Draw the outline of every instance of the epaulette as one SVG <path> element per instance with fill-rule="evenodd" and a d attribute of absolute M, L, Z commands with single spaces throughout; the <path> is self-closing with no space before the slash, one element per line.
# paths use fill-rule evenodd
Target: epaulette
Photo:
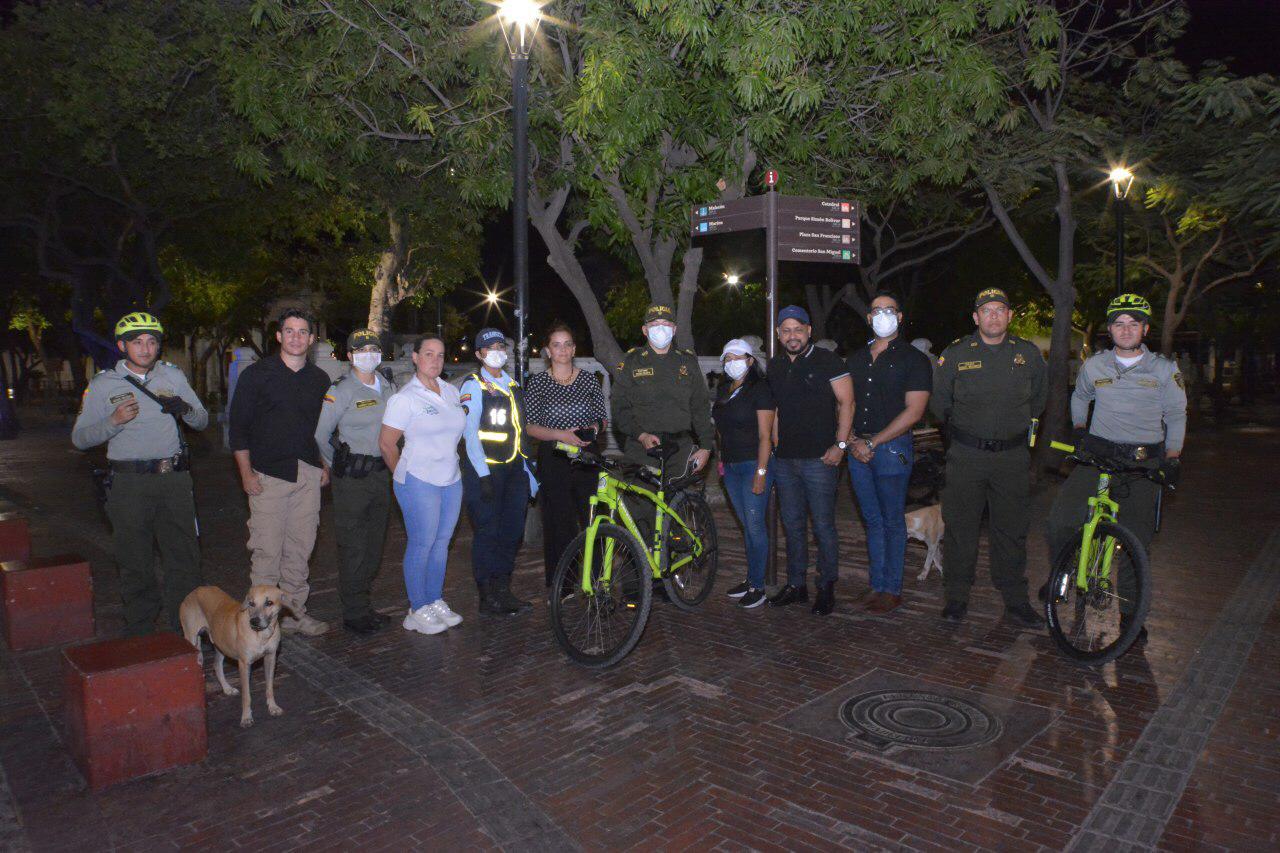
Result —
<path fill-rule="evenodd" d="M 344 374 L 332 382 L 330 386 L 337 386 L 350 376 L 349 372 L 348 374 Z"/>
<path fill-rule="evenodd" d="M 696 352 L 692 349 L 683 349 L 685 350 L 680 350 L 682 353 L 696 358 Z"/>
<path fill-rule="evenodd" d="M 948 347 L 957 345 L 961 343 L 964 338 L 963 336 L 952 341 L 948 346 Z"/>

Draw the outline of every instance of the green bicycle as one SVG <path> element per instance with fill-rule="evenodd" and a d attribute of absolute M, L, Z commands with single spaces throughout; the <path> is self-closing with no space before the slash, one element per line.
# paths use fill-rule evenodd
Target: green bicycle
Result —
<path fill-rule="evenodd" d="M 693 610 L 707 598 L 713 587 L 718 564 L 717 530 L 710 508 L 699 493 L 684 490 L 699 477 L 689 473 L 668 480 L 666 466 L 678 449 L 674 441 L 666 441 L 648 452 L 660 461 L 658 474 L 558 442 L 556 447 L 578 463 L 600 468 L 597 491 L 589 501 L 589 523 L 565 551 L 551 584 L 550 617 L 556 640 L 570 658 L 583 666 L 602 668 L 617 664 L 634 648 L 643 633 L 652 605 L 653 582 L 660 579 L 671 602 L 683 610 Z M 651 546 L 644 546 L 645 538 L 622 497 L 632 493 L 656 507 Z"/>
<path fill-rule="evenodd" d="M 1066 444 L 1051 442 L 1051 448 L 1069 453 L 1077 462 L 1098 468 L 1099 478 L 1095 497 L 1088 498 L 1089 516 L 1082 528 L 1079 539 L 1066 546 L 1058 556 L 1046 587 L 1045 612 L 1049 633 L 1059 650 L 1073 662 L 1096 667 L 1118 658 L 1132 645 L 1141 630 L 1152 600 L 1151 576 L 1148 553 L 1136 535 L 1117 522 L 1118 505 L 1110 496 L 1112 478 L 1118 475 L 1144 476 L 1162 485 L 1170 485 L 1159 478 L 1159 470 L 1131 466 L 1095 455 Z M 1130 617 L 1121 619 L 1122 608 Z"/>

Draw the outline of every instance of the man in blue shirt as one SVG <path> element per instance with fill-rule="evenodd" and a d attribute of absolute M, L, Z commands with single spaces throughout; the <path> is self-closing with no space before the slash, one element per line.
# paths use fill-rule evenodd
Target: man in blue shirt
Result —
<path fill-rule="evenodd" d="M 461 468 L 465 502 L 473 524 L 472 562 L 482 614 L 511 615 L 531 608 L 529 603 L 516 597 L 509 588 L 515 559 L 523 534 L 528 501 L 537 491 L 537 483 L 527 455 L 522 387 L 503 370 L 508 358 L 506 338 L 498 329 L 485 328 L 476 335 L 475 349 L 482 366 L 479 372 L 471 375 L 461 387 L 461 402 L 467 416 L 464 434 L 466 457 Z"/>

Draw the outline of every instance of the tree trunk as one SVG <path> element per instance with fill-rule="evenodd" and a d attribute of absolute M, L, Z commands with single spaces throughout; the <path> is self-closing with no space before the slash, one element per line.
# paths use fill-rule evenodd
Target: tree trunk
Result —
<path fill-rule="evenodd" d="M 698 286 L 698 277 L 704 253 L 704 249 L 691 247 L 685 250 L 682 260 L 683 266 L 681 281 L 676 304 L 677 344 L 680 348 L 695 349 L 695 344 L 692 326 L 692 317 Z"/>
<path fill-rule="evenodd" d="M 548 249 L 548 263 L 570 290 L 578 303 L 586 320 L 595 358 L 612 371 L 621 362 L 623 353 L 607 323 L 604 312 L 570 243 L 557 227 L 555 221 L 550 215 L 540 216 L 530 213 L 530 220 L 538 231 Z M 538 208 L 534 205 L 530 205 L 532 211 Z"/>
<path fill-rule="evenodd" d="M 399 279 L 404 267 L 407 253 L 407 241 L 401 211 L 389 208 L 387 212 L 388 235 L 389 241 L 386 249 L 381 253 L 374 271 L 374 282 L 370 297 L 370 304 L 367 327 L 376 334 L 385 337 L 391 330 L 391 312 L 400 300 Z"/>
<path fill-rule="evenodd" d="M 1174 336 L 1179 324 L 1177 306 L 1177 298 L 1182 289 L 1182 281 L 1174 279 L 1169 281 L 1168 293 L 1165 300 L 1161 327 L 1160 352 L 1171 356 Z"/>

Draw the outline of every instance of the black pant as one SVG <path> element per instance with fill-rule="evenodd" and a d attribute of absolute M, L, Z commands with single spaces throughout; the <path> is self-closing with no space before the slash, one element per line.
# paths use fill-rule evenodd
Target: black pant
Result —
<path fill-rule="evenodd" d="M 333 520 L 339 552 L 338 584 L 344 619 L 353 620 L 361 618 L 371 610 L 371 585 L 381 563 L 390 507 L 390 473 L 384 469 L 370 472 L 365 478 L 335 477 L 332 482 L 333 506 Z"/>
<path fill-rule="evenodd" d="M 555 442 L 544 441 L 540 443 L 538 451 L 539 498 L 543 535 L 545 583 L 549 587 L 564 552 L 572 541 L 585 526 L 587 519 L 588 500 L 594 494 L 598 481 L 597 472 L 593 469 L 571 463 L 566 455 L 555 450 Z"/>
<path fill-rule="evenodd" d="M 481 480 L 468 462 L 464 461 L 461 467 L 465 502 L 474 528 L 472 551 L 473 574 L 477 584 L 482 586 L 493 580 L 510 577 L 513 572 L 515 559 L 524 533 L 525 521 L 531 486 L 522 459 L 509 463 L 488 465 L 493 495 L 487 500 L 482 493 Z"/>

